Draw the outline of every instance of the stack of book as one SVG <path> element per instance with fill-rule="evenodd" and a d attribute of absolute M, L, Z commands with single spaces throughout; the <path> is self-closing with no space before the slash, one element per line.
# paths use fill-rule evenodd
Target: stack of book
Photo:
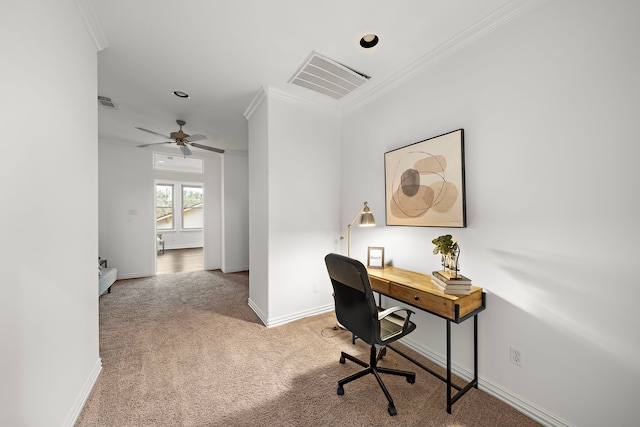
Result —
<path fill-rule="evenodd" d="M 471 290 L 471 279 L 468 278 L 459 274 L 455 276 L 443 270 L 438 271 L 433 271 L 431 279 L 432 283 L 442 290 L 445 294 L 460 295 L 469 295 Z"/>

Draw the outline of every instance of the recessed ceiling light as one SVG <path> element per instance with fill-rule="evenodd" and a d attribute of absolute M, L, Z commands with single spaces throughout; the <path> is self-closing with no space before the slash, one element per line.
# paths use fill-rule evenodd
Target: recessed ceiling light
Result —
<path fill-rule="evenodd" d="M 189 94 L 186 93 L 182 91 L 174 91 L 173 94 L 181 98 L 189 98 Z"/>
<path fill-rule="evenodd" d="M 365 34 L 360 40 L 360 45 L 364 48 L 371 48 L 377 45 L 379 41 L 379 39 L 377 35 L 373 34 Z"/>

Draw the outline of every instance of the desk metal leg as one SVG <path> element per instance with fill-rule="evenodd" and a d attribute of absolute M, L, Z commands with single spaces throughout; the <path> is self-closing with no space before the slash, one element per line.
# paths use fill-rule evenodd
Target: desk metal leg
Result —
<path fill-rule="evenodd" d="M 478 350 L 477 346 L 478 342 L 477 335 L 477 314 L 473 316 L 474 320 L 474 342 L 473 347 L 474 357 L 474 378 L 463 387 L 459 387 L 454 384 L 451 384 L 451 371 L 450 348 L 450 321 L 447 321 L 447 392 L 448 390 L 447 403 L 447 412 L 451 414 L 451 406 L 471 388 L 478 388 L 478 374 L 477 370 L 478 366 L 477 359 L 478 361 Z M 459 391 L 453 396 L 450 395 L 451 389 L 452 386 Z"/>
<path fill-rule="evenodd" d="M 463 386 L 460 386 L 452 382 L 451 331 L 451 326 L 452 320 L 446 318 L 446 377 L 431 369 L 405 353 L 395 348 L 391 345 L 385 346 L 392 350 L 416 365 L 447 384 L 447 412 L 451 414 L 452 405 L 464 395 L 468 391 L 472 388 L 478 388 L 478 320 L 477 316 L 480 311 L 484 310 L 485 305 L 483 292 L 483 299 L 482 308 L 474 313 L 468 314 L 463 320 L 473 317 L 473 359 L 474 369 L 473 379 Z M 378 306 L 382 307 L 381 300 L 382 294 L 378 293 Z M 452 396 L 452 389 L 455 389 L 456 393 Z M 355 342 L 355 335 L 351 340 Z"/>
<path fill-rule="evenodd" d="M 451 413 L 452 398 L 451 395 L 451 334 L 451 321 L 447 319 L 446 324 L 446 362 L 447 380 L 446 378 L 447 386 L 447 411 L 450 415 Z"/>
<path fill-rule="evenodd" d="M 446 376 L 441 375 L 398 349 L 395 348 L 391 345 L 387 345 L 387 347 L 447 384 L 447 412 L 451 414 L 452 405 L 464 395 L 471 388 L 478 388 L 478 357 L 477 346 L 478 342 L 477 329 L 477 313 L 474 317 L 474 342 L 473 347 L 474 357 L 474 378 L 465 385 L 460 386 L 452 382 L 451 333 L 451 321 L 446 319 Z M 452 395 L 452 389 L 455 389 L 456 393 Z"/>
<path fill-rule="evenodd" d="M 478 389 L 478 325 L 477 314 L 474 318 L 473 329 L 474 327 L 474 383 L 474 388 Z"/>

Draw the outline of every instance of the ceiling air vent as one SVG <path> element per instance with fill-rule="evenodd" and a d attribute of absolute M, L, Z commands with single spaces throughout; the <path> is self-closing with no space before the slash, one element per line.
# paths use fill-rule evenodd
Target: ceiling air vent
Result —
<path fill-rule="evenodd" d="M 100 106 L 111 109 L 117 109 L 117 107 L 113 101 L 111 100 L 113 99 L 103 96 L 98 96 L 98 101 Z"/>
<path fill-rule="evenodd" d="M 364 74 L 316 53 L 312 53 L 290 80 L 289 83 L 295 84 L 331 97 L 337 99 L 339 99 L 348 94 L 367 81 L 371 77 Z"/>

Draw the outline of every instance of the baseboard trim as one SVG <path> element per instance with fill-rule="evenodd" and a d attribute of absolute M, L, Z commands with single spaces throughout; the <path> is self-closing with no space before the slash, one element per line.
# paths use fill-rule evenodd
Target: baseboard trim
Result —
<path fill-rule="evenodd" d="M 203 248 L 203 244 L 194 244 L 180 245 L 174 246 L 166 245 L 166 242 L 164 250 L 188 249 Z"/>
<path fill-rule="evenodd" d="M 149 274 L 148 272 L 142 273 L 135 273 L 121 274 L 119 271 L 117 279 L 118 280 L 132 279 L 150 277 L 154 275 L 155 274 Z"/>
<path fill-rule="evenodd" d="M 269 328 L 285 324 L 307 317 L 326 313 L 334 310 L 334 305 L 333 303 L 308 310 L 303 311 L 276 318 L 270 318 L 264 314 L 254 302 L 249 297 L 248 304 L 257 315 L 265 326 Z"/>
<path fill-rule="evenodd" d="M 573 425 L 548 412 L 528 401 L 502 388 L 479 375 L 478 380 L 478 388 L 483 391 L 503 401 L 522 413 L 544 426 L 555 427 L 573 427 Z M 446 358 L 439 354 L 435 353 L 423 346 L 412 340 L 409 336 L 403 337 L 400 341 L 405 345 L 441 367 L 446 369 Z M 473 372 L 458 364 L 452 361 L 452 373 L 468 381 L 473 378 Z"/>
<path fill-rule="evenodd" d="M 248 304 L 252 310 L 256 313 L 262 322 L 266 327 L 267 324 L 267 319 L 266 315 L 264 315 L 260 309 L 257 304 L 255 304 L 249 297 L 248 302 Z"/>
<path fill-rule="evenodd" d="M 269 318 L 266 326 L 270 328 L 288 323 L 307 317 L 326 313 L 334 310 L 335 307 L 333 303 L 327 305 L 318 307 L 312 309 L 299 312 L 288 315 L 275 318 Z"/>
<path fill-rule="evenodd" d="M 246 266 L 236 266 L 226 267 L 221 268 L 222 273 L 233 273 L 240 272 L 249 271 L 249 267 L 248 265 Z"/>
<path fill-rule="evenodd" d="M 516 409 L 544 426 L 555 427 L 575 427 L 574 425 L 556 416 L 545 411 L 541 408 L 512 393 L 493 384 L 479 376 L 479 388 L 505 402 Z"/>
<path fill-rule="evenodd" d="M 62 426 L 67 427 L 73 427 L 75 424 L 98 378 L 102 368 L 102 362 L 99 356 L 96 362 L 90 372 L 89 375 L 63 423 Z"/>

